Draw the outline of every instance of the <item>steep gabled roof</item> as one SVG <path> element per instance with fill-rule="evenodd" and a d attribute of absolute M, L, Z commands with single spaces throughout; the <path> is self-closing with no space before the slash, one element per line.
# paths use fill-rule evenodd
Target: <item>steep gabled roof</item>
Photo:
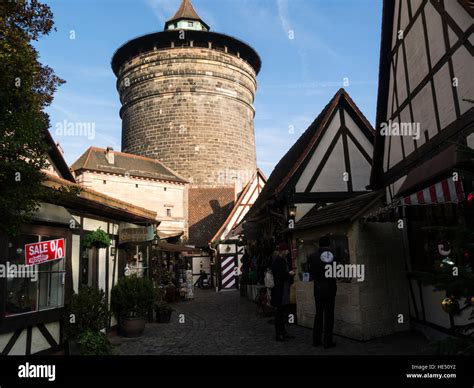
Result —
<path fill-rule="evenodd" d="M 344 89 L 340 88 L 314 121 L 289 150 L 278 163 L 272 172 L 263 191 L 253 207 L 252 212 L 257 210 L 261 206 L 270 198 L 282 192 L 287 186 L 293 176 L 307 158 L 311 156 L 311 152 L 319 138 L 323 135 L 327 125 L 335 110 L 344 102 L 349 109 L 352 109 L 356 116 L 360 119 L 368 133 L 369 136 L 373 138 L 374 134 L 374 129 Z"/>
<path fill-rule="evenodd" d="M 189 208 L 188 212 L 189 226 L 189 244 L 199 247 L 207 247 L 212 238 L 220 227 L 225 221 L 233 208 L 235 192 L 235 187 L 213 187 L 207 188 L 189 188 Z"/>
<path fill-rule="evenodd" d="M 383 0 L 381 40 L 379 69 L 378 92 L 376 120 L 376 128 L 380 128 L 380 124 L 386 120 L 387 107 L 389 90 L 392 37 L 393 22 L 394 18 L 395 1 L 389 1 Z M 383 136 L 381 136 L 380 131 L 376 131 L 374 146 L 374 150 L 373 163 L 371 172 L 370 185 L 374 188 L 378 188 L 382 185 L 380 181 L 383 174 L 383 163 L 385 140 Z"/>
<path fill-rule="evenodd" d="M 197 20 L 201 20 L 201 19 L 197 13 L 189 0 L 183 0 L 179 8 L 175 14 L 169 21 L 185 18 L 186 19 Z"/>
<path fill-rule="evenodd" d="M 74 162 L 71 168 L 74 172 L 79 173 L 84 170 L 103 172 L 123 175 L 127 173 L 131 176 L 175 182 L 180 183 L 187 183 L 187 181 L 162 163 L 157 160 L 149 158 L 120 152 L 114 151 L 114 163 L 110 164 L 107 160 L 106 153 L 106 149 L 95 147 L 91 147 Z"/>
<path fill-rule="evenodd" d="M 64 159 L 63 155 L 59 149 L 48 129 L 45 129 L 44 133 L 45 137 L 45 141 L 47 142 L 49 148 L 48 151 L 48 155 L 55 168 L 58 170 L 61 175 L 61 177 L 71 182 L 75 183 L 75 179 L 68 166 Z"/>
<path fill-rule="evenodd" d="M 378 201 L 384 197 L 383 191 L 373 192 L 365 194 L 359 195 L 349 199 L 341 201 L 319 209 L 315 208 L 311 210 L 300 220 L 296 223 L 295 230 L 309 229 L 315 227 L 349 221 L 354 221 L 370 208 Z"/>
<path fill-rule="evenodd" d="M 251 187 L 255 186 L 254 183 L 256 179 L 262 179 L 265 183 L 267 179 L 261 170 L 257 168 L 257 170 L 247 184 L 244 189 L 239 196 L 226 220 L 224 221 L 219 229 L 212 238 L 211 241 L 215 241 L 218 240 L 228 225 L 232 221 L 237 222 L 242 219 L 242 212 L 248 212 L 249 209 L 245 209 L 250 204 L 244 204 L 243 201 L 249 192 Z M 241 206 L 245 208 L 237 215 L 237 212 Z M 257 180 L 256 184 L 258 190 L 259 184 Z M 252 192 L 250 194 L 252 197 Z"/>
<path fill-rule="evenodd" d="M 191 20 L 198 21 L 208 29 L 210 28 L 199 16 L 192 5 L 190 0 L 183 0 L 179 8 L 172 18 L 165 22 L 165 29 L 167 29 L 168 25 L 174 22 L 181 20 Z"/>
<path fill-rule="evenodd" d="M 62 187 L 71 188 L 75 187 L 80 189 L 78 196 L 62 196 L 60 205 L 80 210 L 88 211 L 94 214 L 106 215 L 112 217 L 119 221 L 153 223 L 158 224 L 161 222 L 156 220 L 156 212 L 136 206 L 127 202 L 109 196 L 86 187 L 48 173 L 46 173 L 46 178 L 42 185 L 57 189 Z"/>

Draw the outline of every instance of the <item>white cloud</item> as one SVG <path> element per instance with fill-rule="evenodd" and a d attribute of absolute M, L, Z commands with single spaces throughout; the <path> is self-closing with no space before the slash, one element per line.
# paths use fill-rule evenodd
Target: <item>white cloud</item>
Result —
<path fill-rule="evenodd" d="M 147 4 L 153 11 L 155 15 L 159 21 L 163 22 L 164 26 L 165 21 L 172 17 L 177 10 L 182 0 L 146 0 Z"/>

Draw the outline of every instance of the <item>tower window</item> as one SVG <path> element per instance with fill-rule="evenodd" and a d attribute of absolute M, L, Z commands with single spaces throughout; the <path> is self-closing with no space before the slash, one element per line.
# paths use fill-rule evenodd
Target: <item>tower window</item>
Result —
<path fill-rule="evenodd" d="M 167 189 L 168 188 L 164 187 L 164 191 L 167 191 Z"/>
<path fill-rule="evenodd" d="M 172 209 L 166 209 L 167 218 L 168 217 L 172 217 L 171 210 Z"/>
<path fill-rule="evenodd" d="M 103 180 L 103 184 L 106 184 L 106 180 Z"/>
<path fill-rule="evenodd" d="M 138 188 L 138 184 L 136 184 L 135 187 Z"/>
<path fill-rule="evenodd" d="M 191 21 L 188 22 L 188 27 L 193 27 L 193 22 Z"/>

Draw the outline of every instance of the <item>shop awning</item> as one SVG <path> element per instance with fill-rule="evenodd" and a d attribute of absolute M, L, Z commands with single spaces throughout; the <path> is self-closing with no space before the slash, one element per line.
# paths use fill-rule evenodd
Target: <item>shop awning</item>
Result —
<path fill-rule="evenodd" d="M 408 196 L 404 197 L 402 203 L 405 205 L 424 205 L 448 203 L 457 203 L 464 200 L 465 196 L 461 181 L 454 181 L 452 177 L 441 181 L 415 193 Z"/>
<path fill-rule="evenodd" d="M 157 244 L 157 248 L 164 251 L 171 252 L 177 252 L 184 253 L 201 255 L 201 249 L 197 248 L 194 248 L 181 245 L 173 244 L 161 241 Z"/>
<path fill-rule="evenodd" d="M 166 232 L 158 230 L 157 231 L 158 237 L 161 239 L 166 239 L 178 237 L 182 236 L 184 233 L 184 231 Z"/>
<path fill-rule="evenodd" d="M 61 206 L 56 205 L 47 203 L 40 203 L 40 207 L 38 208 L 37 212 L 32 215 L 32 220 L 36 221 L 52 223 L 64 225 L 70 225 L 72 220 L 74 219 L 73 217 L 67 209 Z"/>

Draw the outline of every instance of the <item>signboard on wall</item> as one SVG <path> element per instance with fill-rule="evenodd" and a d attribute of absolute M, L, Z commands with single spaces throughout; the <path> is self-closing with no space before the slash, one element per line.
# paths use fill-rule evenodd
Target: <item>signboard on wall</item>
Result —
<path fill-rule="evenodd" d="M 152 225 L 148 227 L 126 228 L 119 229 L 119 244 L 126 243 L 140 243 L 153 240 L 155 235 L 155 229 Z"/>
<path fill-rule="evenodd" d="M 42 242 L 27 244 L 25 246 L 25 260 L 27 266 L 36 265 L 44 263 L 55 260 L 61 259 L 65 257 L 65 245 L 64 238 L 60 239 L 52 240 Z"/>

